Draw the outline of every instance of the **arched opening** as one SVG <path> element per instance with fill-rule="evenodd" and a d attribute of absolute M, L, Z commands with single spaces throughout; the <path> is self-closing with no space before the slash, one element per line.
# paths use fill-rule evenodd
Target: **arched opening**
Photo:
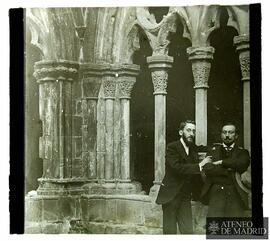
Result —
<path fill-rule="evenodd" d="M 241 76 L 241 72 L 238 55 L 233 44 L 233 37 L 239 34 L 237 32 L 234 28 L 227 26 L 228 16 L 226 9 L 224 7 L 221 12 L 221 23 L 220 28 L 213 32 L 210 37 L 210 43 L 215 49 L 214 59 L 213 60 L 209 79 L 208 104 L 208 144 L 220 142 L 220 130 L 222 123 L 229 121 L 230 122 L 235 122 L 239 128 L 239 136 L 238 141 L 241 146 L 243 143 L 243 100 Z"/>
<path fill-rule="evenodd" d="M 149 70 L 146 58 L 152 54 L 152 51 L 147 38 L 141 31 L 140 34 L 140 49 L 134 53 L 133 60 L 134 64 L 140 65 L 140 73 L 138 76 L 132 92 L 130 104 L 131 106 L 131 146 L 131 179 L 138 181 L 142 184 L 142 189 L 147 193 L 149 193 L 150 188 L 153 184 L 154 178 L 154 104 L 153 87 L 150 70 Z"/>
<path fill-rule="evenodd" d="M 179 139 L 178 129 L 180 122 L 189 119 L 194 120 L 195 116 L 195 96 L 192 69 L 190 61 L 188 60 L 186 51 L 191 45 L 190 41 L 183 37 L 183 26 L 179 21 L 177 24 L 177 30 L 175 34 L 173 34 L 169 47 L 169 55 L 174 57 L 173 66 L 169 73 L 167 92 L 166 109 L 166 143 L 169 143 L 178 139 Z"/>

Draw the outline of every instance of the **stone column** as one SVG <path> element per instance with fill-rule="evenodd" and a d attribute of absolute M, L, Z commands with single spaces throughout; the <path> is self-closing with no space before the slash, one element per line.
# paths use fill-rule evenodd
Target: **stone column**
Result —
<path fill-rule="evenodd" d="M 105 102 L 105 108 L 106 112 L 105 121 L 106 130 L 105 139 L 106 144 L 105 165 L 105 180 L 108 181 L 113 181 L 114 175 L 114 122 L 114 101 L 115 97 L 116 85 L 115 77 L 113 76 L 104 76 L 103 86 L 104 90 Z"/>
<path fill-rule="evenodd" d="M 250 105 L 250 56 L 249 39 L 249 35 L 240 35 L 234 37 L 234 43 L 236 47 L 236 49 L 239 54 L 239 59 L 241 68 L 243 87 L 243 124 L 244 142 L 244 146 L 247 150 L 251 151 L 251 138 Z M 241 175 L 241 180 L 248 189 L 245 190 L 250 190 L 250 189 L 251 185 L 251 165 L 250 165 L 247 171 Z M 251 191 L 249 193 L 249 208 L 251 209 L 252 208 L 251 197 L 252 196 Z"/>
<path fill-rule="evenodd" d="M 249 35 L 242 35 L 238 36 L 234 36 L 234 43 L 236 47 L 236 49 L 239 54 L 239 58 L 241 69 L 243 85 L 243 114 L 244 112 L 243 121 L 244 144 L 244 147 L 250 151 L 251 150 L 251 146 L 250 141 L 251 137 L 250 128 L 251 128 L 250 121 L 250 60 L 249 39 Z"/>
<path fill-rule="evenodd" d="M 154 89 L 155 103 L 155 176 L 154 185 L 150 191 L 150 195 L 156 195 L 161 183 L 165 173 L 165 163 L 166 141 L 166 94 L 168 75 L 168 71 L 172 66 L 173 61 L 173 57 L 165 55 L 147 57 L 147 61 L 149 65 L 151 72 Z"/>
<path fill-rule="evenodd" d="M 119 88 L 120 92 L 119 96 L 121 104 L 121 181 L 130 182 L 130 128 L 130 98 L 132 89 L 136 81 L 136 77 L 122 77 L 119 83 Z"/>
<path fill-rule="evenodd" d="M 196 145 L 202 145 L 207 146 L 207 89 L 209 88 L 208 83 L 211 65 L 211 61 L 213 58 L 214 51 L 215 51 L 213 47 L 190 47 L 186 50 L 189 55 L 189 59 L 192 63 L 192 70 L 194 79 L 195 99 L 195 110 L 196 132 Z"/>
<path fill-rule="evenodd" d="M 81 66 L 82 72 L 82 102 L 81 106 L 82 112 L 82 149 L 83 175 L 87 178 L 92 181 L 96 181 L 98 176 L 97 175 L 97 101 L 102 79 L 102 72 L 103 66 L 92 64 L 85 64 Z"/>
<path fill-rule="evenodd" d="M 81 182 L 82 180 L 72 178 L 72 99 L 71 94 L 72 86 L 72 82 L 78 78 L 78 63 L 69 61 L 40 61 L 35 64 L 35 71 L 34 75 L 39 83 L 39 113 L 43 128 L 43 134 L 39 142 L 39 155 L 43 160 L 43 173 L 42 178 L 39 179 L 40 184 L 38 190 L 38 194 L 47 195 L 54 195 L 60 193 L 69 193 L 78 191 L 75 186 L 70 189 L 68 188 L 63 189 L 62 187 L 68 187 L 67 183 Z"/>

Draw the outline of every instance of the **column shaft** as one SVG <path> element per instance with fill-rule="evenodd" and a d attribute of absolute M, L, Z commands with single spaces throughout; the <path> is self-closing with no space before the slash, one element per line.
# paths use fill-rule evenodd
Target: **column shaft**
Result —
<path fill-rule="evenodd" d="M 244 119 L 243 123 L 244 137 L 244 147 L 250 151 L 251 143 L 250 138 L 251 140 L 251 130 L 250 111 L 250 81 L 244 81 L 243 84 L 243 105 Z"/>
<path fill-rule="evenodd" d="M 121 99 L 121 179 L 130 181 L 130 104 L 128 99 Z"/>
<path fill-rule="evenodd" d="M 166 96 L 164 95 L 155 95 L 155 179 L 154 183 L 157 184 L 161 184 L 163 178 L 165 173 L 165 168 L 166 136 Z"/>
<path fill-rule="evenodd" d="M 114 103 L 116 87 L 116 83 L 113 76 L 105 76 L 104 79 L 103 84 L 104 88 L 105 104 L 105 127 L 106 131 L 105 136 L 105 144 L 106 148 L 105 159 L 105 180 L 108 181 L 112 181 L 114 178 Z"/>
<path fill-rule="evenodd" d="M 103 180 L 105 177 L 105 158 L 106 148 L 105 135 L 106 131 L 105 122 L 105 103 L 104 99 L 99 99 L 97 106 L 97 171 L 98 179 Z"/>
<path fill-rule="evenodd" d="M 196 131 L 196 145 L 207 145 L 207 89 L 202 89 L 196 89 L 195 92 L 195 99 L 196 97 L 195 103 L 195 111 Z"/>
<path fill-rule="evenodd" d="M 106 145 L 105 164 L 105 178 L 106 180 L 110 180 L 113 179 L 113 173 L 114 151 L 114 147 L 113 143 L 114 139 L 113 124 L 113 113 L 114 107 L 113 109 L 114 100 L 112 99 L 107 99 L 105 100 L 106 110 L 106 133 L 105 137 L 106 137 L 105 141 Z"/>
<path fill-rule="evenodd" d="M 119 94 L 121 110 L 121 135 L 120 133 L 121 139 L 121 182 L 129 182 L 131 181 L 130 172 L 130 98 L 133 87 L 136 81 L 136 76 L 138 72 L 138 70 L 136 70 L 136 72 L 129 75 L 125 76 L 122 77 L 119 83 Z"/>

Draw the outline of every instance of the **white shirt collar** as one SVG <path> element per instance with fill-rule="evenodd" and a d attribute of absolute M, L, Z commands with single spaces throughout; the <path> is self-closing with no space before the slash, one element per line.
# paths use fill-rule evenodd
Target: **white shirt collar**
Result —
<path fill-rule="evenodd" d="M 230 149 L 230 150 L 234 148 L 235 144 L 236 143 L 233 143 L 229 146 L 228 146 L 224 143 L 222 143 L 223 147 L 226 148 Z"/>
<path fill-rule="evenodd" d="M 189 155 L 189 148 L 184 141 L 182 137 L 181 136 L 180 141 L 182 144 L 184 148 L 187 155 Z"/>

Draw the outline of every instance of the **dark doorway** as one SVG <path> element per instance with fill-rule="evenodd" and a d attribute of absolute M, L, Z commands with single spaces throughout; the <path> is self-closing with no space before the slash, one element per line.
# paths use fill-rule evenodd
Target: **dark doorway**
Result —
<path fill-rule="evenodd" d="M 213 32 L 211 36 L 211 44 L 215 49 L 214 59 L 212 63 L 209 81 L 208 100 L 208 144 L 220 142 L 220 137 L 221 125 L 225 122 L 234 122 L 239 128 L 239 136 L 238 141 L 241 146 L 243 142 L 243 94 L 241 78 L 241 73 L 238 55 L 233 44 L 233 40 L 234 36 L 238 35 L 237 31 L 233 28 L 227 26 L 228 14 L 224 8 L 221 12 L 221 24 L 220 28 Z"/>
<path fill-rule="evenodd" d="M 131 169 L 132 179 L 138 181 L 142 184 L 142 189 L 147 193 L 149 193 L 150 188 L 153 184 L 154 178 L 154 105 L 153 86 L 150 72 L 146 60 L 147 56 L 152 56 L 152 51 L 147 39 L 142 33 L 140 36 L 140 50 L 134 53 L 133 60 L 134 64 L 140 65 L 140 73 L 134 86 L 131 98 L 131 131 L 132 135 L 131 140 Z"/>

